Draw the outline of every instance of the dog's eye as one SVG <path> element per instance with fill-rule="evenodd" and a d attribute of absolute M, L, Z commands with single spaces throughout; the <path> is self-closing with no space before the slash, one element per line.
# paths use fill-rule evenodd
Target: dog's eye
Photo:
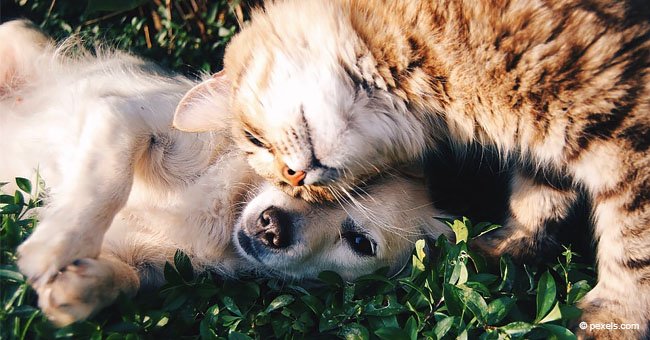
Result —
<path fill-rule="evenodd" d="M 250 132 L 245 130 L 244 133 L 248 141 L 255 145 L 256 146 L 261 148 L 265 148 L 266 146 L 264 143 L 257 138 L 251 133 Z"/>
<path fill-rule="evenodd" d="M 354 251 L 360 255 L 365 256 L 376 256 L 376 246 L 375 242 L 371 240 L 366 235 L 356 232 L 350 231 L 342 234 L 343 239 L 346 240 L 352 249 Z"/>

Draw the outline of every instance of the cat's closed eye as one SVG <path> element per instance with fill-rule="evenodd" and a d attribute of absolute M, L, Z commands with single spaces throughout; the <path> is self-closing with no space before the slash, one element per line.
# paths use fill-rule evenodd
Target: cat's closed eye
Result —
<path fill-rule="evenodd" d="M 267 147 L 266 144 L 256 137 L 251 133 L 248 131 L 244 130 L 244 133 L 248 141 L 252 143 L 254 145 L 261 148 L 265 148 Z"/>

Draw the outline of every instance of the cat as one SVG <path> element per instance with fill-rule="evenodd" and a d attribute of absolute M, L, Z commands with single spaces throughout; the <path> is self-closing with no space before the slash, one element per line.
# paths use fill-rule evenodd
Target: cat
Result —
<path fill-rule="evenodd" d="M 290 194 L 311 201 L 329 200 L 400 164 L 422 157 L 441 143 L 450 143 L 459 153 L 471 143 L 495 149 L 504 160 L 521 163 L 513 175 L 508 218 L 504 227 L 477 245 L 495 257 L 509 251 L 520 257 L 545 250 L 536 242 L 545 238 L 545 226 L 563 217 L 583 189 L 592 202 L 599 277 L 597 286 L 579 303 L 583 311 L 580 320 L 590 323 L 639 323 L 638 331 L 577 330 L 580 337 L 617 338 L 623 335 L 636 338 L 649 337 L 650 303 L 650 98 L 650 2 L 637 0 L 612 1 L 446 0 L 323 0 L 305 1 L 289 0 L 269 2 L 264 10 L 258 10 L 227 47 L 224 63 L 226 72 L 218 81 L 231 89 L 230 107 L 234 116 L 233 135 L 238 146 L 248 154 L 248 162 L 262 176 Z M 208 110 L 209 103 L 201 99 L 205 86 L 198 85 L 187 95 L 198 99 L 194 105 L 176 113 L 188 121 L 186 128 L 208 124 L 211 117 L 194 115 Z"/>
<path fill-rule="evenodd" d="M 234 148 L 227 126 L 227 88 L 215 88 L 211 95 L 213 114 L 220 114 L 219 123 L 211 125 L 212 133 L 183 133 L 171 128 L 175 107 L 192 104 L 181 98 L 196 82 L 164 72 L 152 63 L 121 52 L 99 51 L 95 57 L 70 39 L 57 49 L 52 41 L 26 21 L 14 21 L 0 25 L 0 126 L 0 136 L 15 143 L 4 144 L 0 159 L 0 181 L 8 181 L 17 176 L 29 176 L 37 169 L 47 188 L 44 207 L 37 210 L 39 223 L 32 235 L 19 248 L 18 265 L 40 297 L 37 304 L 55 325 L 62 326 L 88 317 L 114 301 L 120 293 L 132 295 L 141 290 L 164 284 L 163 268 L 179 248 L 189 256 L 196 272 L 211 271 L 232 279 L 241 275 L 274 276 L 290 280 L 314 279 L 323 270 L 334 270 L 348 281 L 386 266 L 394 274 L 407 263 L 414 243 L 418 238 L 449 236 L 451 230 L 433 217 L 447 216 L 430 204 L 421 176 L 414 172 L 383 176 L 364 188 L 363 194 L 347 197 L 340 205 L 314 204 L 289 196 L 266 183 L 247 166 L 244 154 Z M 13 192 L 15 185 L 5 184 L 0 191 Z"/>

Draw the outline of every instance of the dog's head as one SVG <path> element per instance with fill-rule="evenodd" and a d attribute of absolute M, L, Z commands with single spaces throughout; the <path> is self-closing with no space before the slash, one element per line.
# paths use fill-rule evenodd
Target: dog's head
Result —
<path fill-rule="evenodd" d="M 253 264 L 256 271 L 288 279 L 315 278 L 321 271 L 332 270 L 349 280 L 388 266 L 393 273 L 403 267 L 412 251 L 414 242 L 422 237 L 436 237 L 450 230 L 434 218 L 442 213 L 434 209 L 427 196 L 426 190 L 420 181 L 401 177 L 388 177 L 379 179 L 363 189 L 337 198 L 338 202 L 318 204 L 310 204 L 300 199 L 294 198 L 269 184 L 247 204 L 235 228 L 234 242 L 239 253 Z"/>

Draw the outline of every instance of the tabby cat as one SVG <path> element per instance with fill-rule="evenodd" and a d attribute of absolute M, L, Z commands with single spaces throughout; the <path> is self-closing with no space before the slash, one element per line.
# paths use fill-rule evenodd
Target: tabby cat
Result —
<path fill-rule="evenodd" d="M 536 241 L 543 238 L 545 226 L 562 217 L 582 189 L 594 203 L 593 213 L 598 250 L 599 282 L 581 302 L 581 320 L 590 323 L 638 323 L 640 331 L 578 330 L 583 337 L 614 338 L 647 336 L 650 316 L 650 84 L 650 3 L 644 0 L 611 1 L 591 0 L 420 0 L 305 0 L 274 1 L 258 12 L 228 46 L 225 61 L 226 74 L 214 81 L 230 84 L 235 136 L 255 170 L 292 194 L 311 201 L 329 200 L 345 194 L 376 174 L 388 171 L 397 164 L 418 158 L 444 141 L 461 150 L 472 142 L 497 150 L 501 158 L 525 164 L 513 175 L 509 217 L 503 232 L 483 241 L 482 248 L 495 255 L 510 251 L 518 255 L 537 251 Z M 192 90 L 196 105 L 179 110 L 176 115 L 198 117 L 182 128 L 196 128 L 211 123 L 204 104 L 209 83 Z M 546 178 L 560 179 L 550 186 Z"/>

